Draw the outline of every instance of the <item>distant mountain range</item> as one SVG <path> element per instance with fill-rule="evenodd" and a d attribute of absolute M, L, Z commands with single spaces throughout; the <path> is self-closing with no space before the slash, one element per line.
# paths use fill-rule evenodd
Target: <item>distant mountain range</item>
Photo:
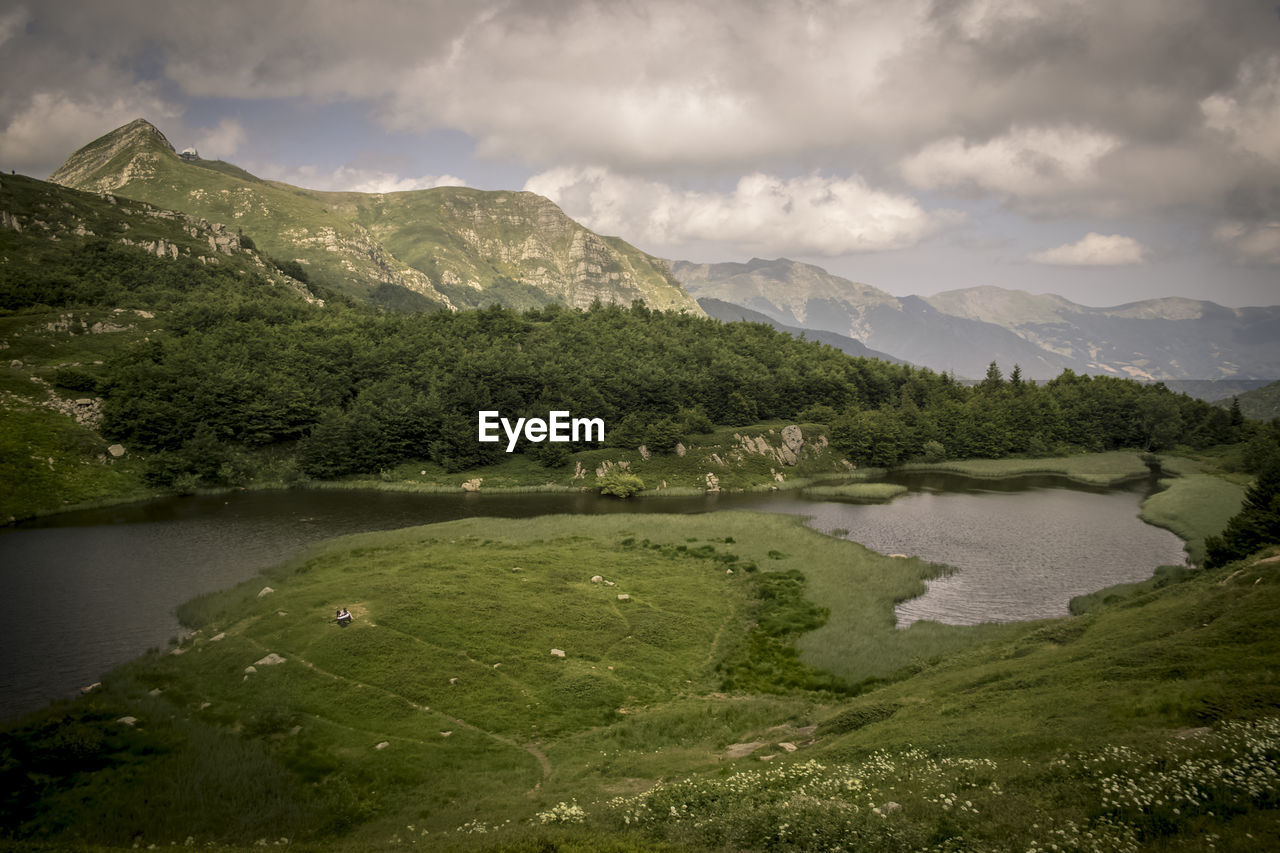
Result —
<path fill-rule="evenodd" d="M 808 340 L 830 345 L 852 356 L 878 359 L 895 363 L 906 364 L 908 363 L 894 356 L 871 349 L 857 339 L 827 331 L 801 328 L 784 324 L 764 314 L 736 305 L 711 298 L 704 298 L 697 300 L 699 305 L 709 317 L 726 322 L 745 322 L 762 323 L 797 337 L 803 336 Z"/>
<path fill-rule="evenodd" d="M 747 263 L 696 264 L 682 261 L 671 262 L 674 274 L 692 295 L 743 306 L 784 324 L 845 335 L 910 362 L 972 378 L 982 376 L 993 359 L 1007 372 L 1017 363 L 1027 378 L 1049 379 L 1065 369 L 1145 380 L 1269 380 L 1280 376 L 1280 307 L 1230 309 L 1211 302 L 1176 298 L 1148 300 L 1110 308 L 1089 308 L 1059 297 L 986 287 L 950 291 L 930 297 L 896 297 L 871 286 L 835 276 L 818 267 L 785 259 L 754 259 Z"/>
<path fill-rule="evenodd" d="M 627 304 L 638 298 L 655 308 L 702 312 L 671 275 L 666 263 L 616 238 L 598 236 L 571 219 L 549 200 L 528 192 L 490 192 L 454 187 L 381 194 L 319 191 L 263 180 L 231 164 L 180 155 L 158 129 L 140 118 L 76 150 L 49 180 L 76 189 L 119 195 L 220 223 L 247 237 L 274 260 L 297 263 L 314 283 L 344 294 L 409 308 L 474 307 L 495 302 L 525 309 L 553 302 L 585 308 L 595 300 Z"/>

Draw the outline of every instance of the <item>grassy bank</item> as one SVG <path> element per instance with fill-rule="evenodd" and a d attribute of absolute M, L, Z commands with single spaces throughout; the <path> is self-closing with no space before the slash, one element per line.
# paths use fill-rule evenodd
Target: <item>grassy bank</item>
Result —
<path fill-rule="evenodd" d="M 1140 516 L 1145 522 L 1171 530 L 1186 542 L 1186 549 L 1192 562 L 1199 564 L 1204 558 L 1204 539 L 1221 532 L 1229 519 L 1240 510 L 1245 490 L 1242 486 L 1215 473 L 1206 465 L 1185 457 L 1163 456 L 1160 463 L 1163 471 L 1174 476 L 1160 479 L 1161 490 L 1143 502 Z"/>
<path fill-rule="evenodd" d="M 22 793 L 4 804 L 7 831 L 55 844 L 251 844 L 285 837 L 297 849 L 391 849 L 413 843 L 426 849 L 651 849 L 657 843 L 684 849 L 824 849 L 853 841 L 874 849 L 921 849 L 952 840 L 970 850 L 1086 846 L 1085 837 L 1194 848 L 1213 835 L 1243 843 L 1250 832 L 1275 832 L 1276 782 L 1244 768 L 1248 791 L 1211 781 L 1215 766 L 1240 768 L 1251 754 L 1280 758 L 1272 724 L 1258 721 L 1280 703 L 1272 675 L 1280 647 L 1280 561 L 1237 566 L 1117 600 L 1086 617 L 1002 626 L 893 628 L 893 602 L 918 593 L 934 568 L 817 534 L 793 518 L 722 512 L 716 515 L 477 519 L 336 540 L 261 579 L 186 604 L 180 616 L 199 628 L 192 639 L 112 672 L 96 692 L 7 726 L 0 735 L 5 788 Z M 1168 766 L 1198 767 L 1211 796 L 1176 813 L 1106 792 L 1115 785 L 1166 786 Z M 346 629 L 328 621 L 339 605 L 357 615 Z"/>
<path fill-rule="evenodd" d="M 1148 467 L 1141 454 L 1133 451 L 1113 451 L 1062 457 L 1036 458 L 976 459 L 933 463 L 911 463 L 900 467 L 905 471 L 933 471 L 958 474 L 969 477 L 994 479 L 1041 474 L 1059 475 L 1083 484 L 1105 486 L 1144 476 L 1148 473 Z"/>

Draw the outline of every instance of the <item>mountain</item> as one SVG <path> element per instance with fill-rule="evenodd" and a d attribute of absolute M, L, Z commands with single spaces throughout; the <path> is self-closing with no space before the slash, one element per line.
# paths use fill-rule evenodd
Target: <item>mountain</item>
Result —
<path fill-rule="evenodd" d="M 1225 408 L 1230 408 L 1234 399 L 1238 399 L 1241 411 L 1246 417 L 1259 420 L 1271 420 L 1280 417 L 1280 380 L 1259 388 L 1242 393 L 1237 396 L 1218 400 L 1215 404 Z"/>
<path fill-rule="evenodd" d="M 1113 375 L 1149 381 L 1182 380 L 1270 380 L 1280 375 L 1280 307 L 1231 309 L 1210 302 L 1176 298 L 1150 300 L 1107 308 L 1082 307 L 1062 297 L 985 287 L 950 291 L 927 297 L 896 297 L 868 285 L 844 279 L 818 267 L 785 259 L 755 259 L 745 264 L 700 264 L 672 261 L 673 273 L 695 297 L 723 300 L 760 312 L 781 323 L 845 335 L 914 363 L 972 378 L 982 376 L 993 359 L 1007 372 L 1016 362 L 1026 378 L 1049 379 L 1067 368 L 1079 373 Z"/>
<path fill-rule="evenodd" d="M 1081 306 L 1056 295 L 1037 295 L 990 286 L 945 292 L 926 298 L 930 305 L 951 316 L 995 324 L 1044 349 L 1071 359 L 1090 373 L 1106 372 L 1146 380 L 1185 379 L 1273 379 L 1280 375 L 1280 307 L 1233 309 L 1205 301 L 1182 298 L 1155 299 L 1102 308 Z"/>
<path fill-rule="evenodd" d="M 293 261 L 313 283 L 343 294 L 406 307 L 473 307 L 496 302 L 520 309 L 554 302 L 585 308 L 596 300 L 626 304 L 640 298 L 653 308 L 702 312 L 671 275 L 665 262 L 642 252 L 619 239 L 597 235 L 570 219 L 552 201 L 528 192 L 490 192 L 457 187 L 380 194 L 317 191 L 261 179 L 233 165 L 177 153 L 161 131 L 140 118 L 78 149 L 50 177 L 51 181 L 76 189 L 119 195 L 227 225 L 284 266 Z"/>
<path fill-rule="evenodd" d="M 797 327 L 784 324 L 762 313 L 713 298 L 703 298 L 698 300 L 698 304 L 709 317 L 725 322 L 747 322 L 762 323 L 798 338 L 803 336 L 808 340 L 830 345 L 852 356 L 871 358 L 902 364 L 909 363 L 895 357 L 869 348 L 859 340 L 832 332 Z"/>
<path fill-rule="evenodd" d="M 1008 369 L 1019 363 L 1026 378 L 1050 378 L 1069 365 L 1068 360 L 1031 344 L 1010 331 L 991 323 L 948 316 L 918 297 L 898 298 L 871 286 L 835 276 L 822 268 L 785 259 L 765 260 L 756 258 L 747 263 L 694 264 L 681 261 L 671 262 L 674 274 L 694 297 L 716 299 L 750 308 L 785 324 L 805 329 L 832 332 L 857 339 L 875 350 L 890 352 L 909 362 L 971 378 L 984 376 L 991 359 Z"/>

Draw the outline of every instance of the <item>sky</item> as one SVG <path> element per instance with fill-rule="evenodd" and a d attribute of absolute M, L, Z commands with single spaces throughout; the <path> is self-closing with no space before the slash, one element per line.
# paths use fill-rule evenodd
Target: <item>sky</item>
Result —
<path fill-rule="evenodd" d="M 903 296 L 987 285 L 1061 295 L 1084 305 L 1106 306 L 1169 295 L 1235 306 L 1280 304 L 1280 8 L 1274 0 L 1002 0 L 898 0 L 894 2 L 479 0 L 224 0 L 203 4 L 141 0 L 0 0 L 0 167 L 44 179 L 76 148 L 138 117 L 152 121 L 179 150 L 193 145 L 205 159 L 225 159 L 263 177 L 314 188 L 388 192 L 450 184 L 541 193 L 585 225 L 665 258 L 711 263 L 788 256 Z"/>

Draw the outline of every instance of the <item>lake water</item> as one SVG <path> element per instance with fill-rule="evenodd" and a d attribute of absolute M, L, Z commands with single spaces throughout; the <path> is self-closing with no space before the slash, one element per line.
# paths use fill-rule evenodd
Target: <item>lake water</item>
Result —
<path fill-rule="evenodd" d="M 1118 490 L 1083 489 L 1054 479 L 1026 478 L 997 483 L 933 475 L 898 478 L 911 492 L 884 506 L 808 500 L 790 493 L 653 498 L 625 502 L 588 495 L 418 495 L 364 491 L 281 491 L 181 498 L 55 516 L 20 527 L 0 530 L 0 590 L 8 617 L 0 622 L 0 645 L 5 687 L 0 693 L 0 716 L 14 716 L 99 679 L 102 673 L 181 633 L 173 608 L 197 594 L 231 586 L 295 555 L 308 544 L 333 536 L 477 516 L 526 517 L 555 513 L 656 512 L 706 512 L 721 509 L 748 509 L 806 515 L 821 532 L 848 530 L 847 537 L 883 553 L 906 553 L 957 567 L 956 573 L 930 583 L 928 593 L 898 608 L 900 625 L 924 618 L 961 624 L 1066 615 L 1068 598 L 1117 583 L 1148 578 L 1157 565 L 1184 562 L 1181 539 L 1137 520 L 1138 505 L 1153 486 L 1146 480 Z"/>

